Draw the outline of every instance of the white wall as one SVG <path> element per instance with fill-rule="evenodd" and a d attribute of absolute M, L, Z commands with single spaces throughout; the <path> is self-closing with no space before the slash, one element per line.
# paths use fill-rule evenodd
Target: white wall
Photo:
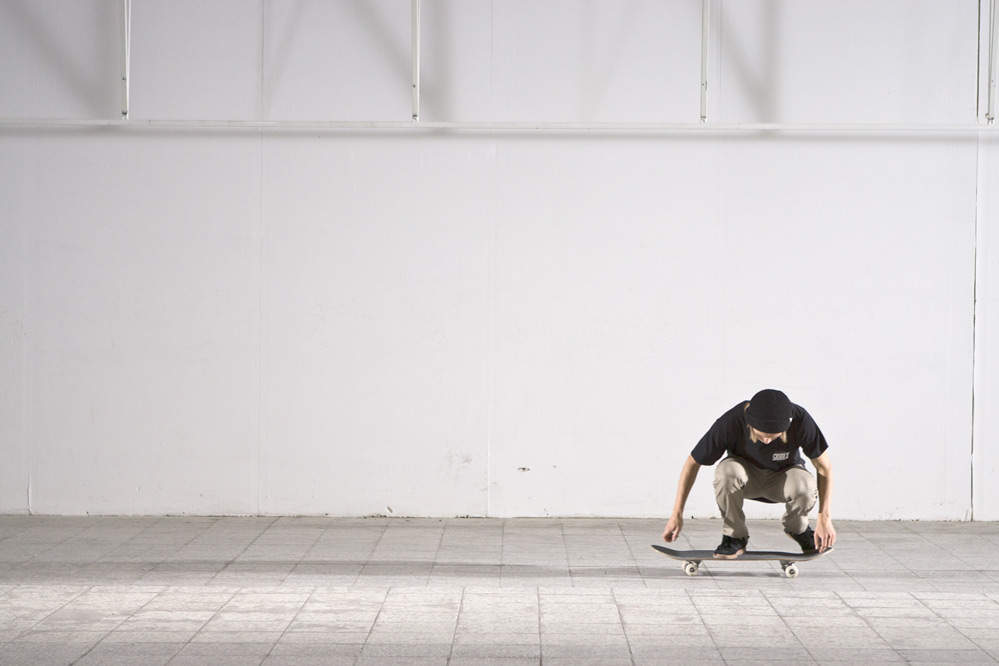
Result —
<path fill-rule="evenodd" d="M 680 463 L 716 416 L 762 387 L 778 386 L 811 411 L 831 441 L 837 476 L 834 515 L 858 518 L 996 519 L 999 428 L 988 406 L 997 371 L 988 334 L 996 303 L 997 154 L 992 133 L 603 133 L 102 129 L 6 126 L 0 134 L 0 511 L 51 513 L 291 513 L 349 515 L 662 515 L 670 509 Z M 423 120 L 697 122 L 699 112 L 700 3 L 637 1 L 614 3 L 424 0 Z M 410 117 L 409 2 L 191 2 L 133 0 L 132 119 L 406 120 Z M 979 117 L 978 2 L 889 1 L 828 4 L 784 1 L 713 3 L 709 119 L 721 122 L 974 123 Z M 0 1 L 0 111 L 2 117 L 117 117 L 116 3 Z M 709 470 L 704 471 L 687 508 L 692 515 L 714 514 Z"/>
<path fill-rule="evenodd" d="M 999 324 L 999 214 L 999 142 L 995 134 L 990 134 L 979 142 L 980 167 L 979 182 L 978 239 L 975 335 L 974 473 L 973 478 L 974 517 L 981 520 L 999 520 L 999 446 L 999 346 L 996 342 L 996 329 Z"/>

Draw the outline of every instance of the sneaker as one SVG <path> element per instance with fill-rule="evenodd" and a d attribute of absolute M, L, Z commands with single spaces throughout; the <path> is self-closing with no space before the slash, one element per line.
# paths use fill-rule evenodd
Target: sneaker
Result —
<path fill-rule="evenodd" d="M 817 552 L 817 548 L 814 542 L 814 532 L 811 527 L 807 527 L 803 533 L 796 535 L 786 532 L 787 535 L 799 544 L 802 549 L 803 553 L 809 554 Z"/>
<path fill-rule="evenodd" d="M 714 550 L 714 557 L 718 559 L 734 559 L 745 552 L 749 537 L 736 538 L 724 535 L 721 544 Z"/>

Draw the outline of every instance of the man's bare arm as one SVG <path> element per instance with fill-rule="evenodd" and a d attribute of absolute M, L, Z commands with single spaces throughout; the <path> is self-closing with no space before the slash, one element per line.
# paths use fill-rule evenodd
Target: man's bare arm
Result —
<path fill-rule="evenodd" d="M 681 470 L 675 504 L 671 515 L 663 533 L 663 539 L 667 542 L 671 542 L 677 539 L 682 529 L 683 523 L 682 516 L 687 499 L 695 481 L 701 465 L 694 460 L 692 456 L 688 456 Z"/>
<path fill-rule="evenodd" d="M 828 450 L 812 461 L 817 471 L 817 481 L 819 496 L 819 512 L 815 532 L 815 543 L 821 552 L 833 546 L 836 540 L 836 532 L 832 524 L 830 503 L 833 485 L 832 465 L 828 455 Z"/>

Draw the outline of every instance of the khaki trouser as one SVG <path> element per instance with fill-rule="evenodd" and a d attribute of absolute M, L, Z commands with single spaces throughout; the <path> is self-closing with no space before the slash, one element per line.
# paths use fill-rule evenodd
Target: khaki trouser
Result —
<path fill-rule="evenodd" d="M 817 502 L 818 494 L 817 483 L 812 474 L 802 467 L 793 467 L 782 472 L 761 469 L 744 459 L 729 457 L 718 464 L 715 473 L 714 485 L 716 499 L 724 521 L 723 534 L 737 538 L 748 536 L 743 505 L 744 500 L 761 498 L 776 503 L 784 503 L 786 507 L 782 522 L 786 532 L 797 534 L 804 532 L 808 526 L 808 514 Z"/>

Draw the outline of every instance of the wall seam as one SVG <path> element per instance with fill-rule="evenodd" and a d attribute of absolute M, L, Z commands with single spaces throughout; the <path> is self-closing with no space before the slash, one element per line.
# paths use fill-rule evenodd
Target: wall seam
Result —
<path fill-rule="evenodd" d="M 265 269 L 264 264 L 264 143 L 263 130 L 260 130 L 258 140 L 258 158 L 259 162 L 258 185 L 259 198 L 258 203 L 257 267 L 257 394 L 256 416 L 257 426 L 257 452 L 256 459 L 257 473 L 257 514 L 261 515 L 264 496 L 263 467 L 264 427 L 264 276 Z"/>
<path fill-rule="evenodd" d="M 491 191 L 488 238 L 487 299 L 488 316 L 487 325 L 487 377 L 486 450 L 486 506 L 485 513 L 486 517 L 493 517 L 492 490 L 492 452 L 495 404 L 496 299 L 495 295 L 496 263 L 497 204 L 498 198 L 496 158 L 496 140 L 494 135 L 491 140 L 489 160 L 489 176 Z M 493 80 L 493 50 L 495 46 L 493 32 L 495 28 L 495 4 L 491 2 L 490 17 L 490 66 L 489 77 L 491 94 L 490 109 L 490 117 L 494 107 L 492 95 L 495 88 Z"/>
<path fill-rule="evenodd" d="M 34 247 L 31 236 L 34 232 L 35 226 L 28 221 L 28 216 L 23 216 L 21 237 L 24 277 L 21 284 L 22 290 L 22 310 L 24 314 L 23 336 L 21 348 L 22 356 L 22 431 L 21 435 L 23 460 L 27 474 L 26 495 L 26 507 L 28 515 L 34 515 L 33 499 L 35 468 L 35 438 L 34 411 L 32 401 L 35 369 L 33 348 L 34 344 L 33 330 L 34 314 L 31 308 L 36 299 L 29 298 L 37 291 L 35 279 L 36 267 Z M 36 169 L 24 169 L 25 176 L 35 178 Z M 26 185 L 23 190 L 32 193 L 31 201 L 37 201 L 33 188 Z M 34 152 L 35 157 L 41 152 L 36 144 Z M 35 144 L 42 142 L 37 135 L 34 139 Z"/>
<path fill-rule="evenodd" d="M 975 203 L 974 237 L 972 311 L 972 357 L 971 416 L 970 459 L 970 501 L 969 520 L 975 521 L 976 498 L 976 435 L 977 427 L 976 400 L 978 387 L 979 369 L 977 347 L 979 327 L 978 318 L 979 256 L 979 241 L 982 205 L 983 178 L 982 159 L 982 143 L 983 137 L 980 133 L 976 138 Z M 979 0 L 978 5 L 978 47 L 976 53 L 976 103 L 975 112 L 976 122 L 981 123 L 982 67 L 982 52 L 983 28 L 987 28 L 991 36 L 991 24 L 994 19 L 989 10 L 989 21 L 983 21 L 984 4 Z M 985 87 L 986 93 L 990 84 L 988 70 L 985 74 Z"/>
<path fill-rule="evenodd" d="M 979 278 L 978 270 L 980 209 L 981 209 L 982 176 L 981 151 L 982 137 L 977 137 L 976 142 L 976 166 L 975 209 L 973 251 L 972 330 L 972 347 L 971 360 L 972 364 L 971 409 L 970 466 L 970 499 L 969 520 L 973 522 L 975 518 L 975 486 L 976 468 L 975 464 L 976 448 L 976 391 L 978 383 L 978 367 L 977 354 L 978 324 L 977 320 L 978 308 L 978 301 L 977 294 Z"/>
<path fill-rule="evenodd" d="M 256 451 L 257 515 L 261 515 L 264 497 L 265 484 L 263 480 L 264 410 L 264 289 L 264 131 L 261 127 L 258 131 L 258 181 L 257 272 L 257 401 L 256 408 L 257 442 Z M 258 115 L 262 120 L 264 115 L 265 97 L 265 65 L 267 0 L 263 0 L 261 4 L 260 91 Z"/>

